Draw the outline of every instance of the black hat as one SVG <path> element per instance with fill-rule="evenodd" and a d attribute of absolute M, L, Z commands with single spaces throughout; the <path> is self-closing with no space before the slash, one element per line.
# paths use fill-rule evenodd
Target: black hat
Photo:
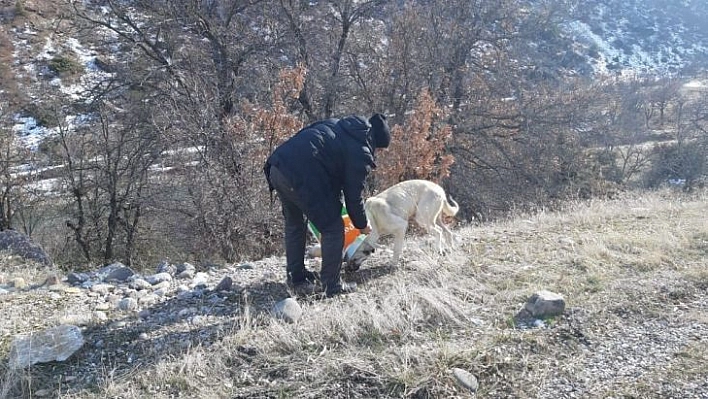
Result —
<path fill-rule="evenodd" d="M 386 121 L 386 117 L 382 114 L 376 112 L 369 120 L 371 127 L 371 131 L 375 148 L 386 148 L 389 146 L 391 138 L 390 130 Z"/>

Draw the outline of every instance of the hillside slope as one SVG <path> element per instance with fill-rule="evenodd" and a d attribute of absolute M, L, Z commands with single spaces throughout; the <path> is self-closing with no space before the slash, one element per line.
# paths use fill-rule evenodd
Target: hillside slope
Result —
<path fill-rule="evenodd" d="M 455 382 L 450 370 L 457 367 L 473 373 L 480 383 L 476 398 L 551 398 L 662 397 L 703 398 L 708 396 L 708 228 L 708 192 L 689 197 L 668 191 L 605 201 L 575 204 L 562 213 L 543 213 L 488 225 L 458 227 L 459 247 L 445 258 L 432 253 L 425 237 L 411 238 L 404 253 L 405 263 L 395 269 L 388 264 L 391 251 L 377 251 L 358 272 L 346 278 L 361 283 L 358 293 L 329 300 L 299 299 L 303 316 L 292 325 L 272 317 L 272 304 L 287 297 L 282 258 L 270 258 L 239 265 L 214 265 L 200 276 L 140 288 L 118 283 L 87 289 L 63 284 L 24 290 L 7 289 L 0 297 L 1 357 L 7 358 L 11 338 L 63 323 L 80 325 L 86 341 L 82 348 L 65 362 L 50 362 L 19 371 L 9 369 L 5 360 L 0 365 L 0 397 L 125 398 L 155 397 L 262 398 L 266 397 L 333 398 L 469 397 L 469 393 Z M 537 322 L 535 327 L 514 324 L 514 317 L 529 296 L 540 289 L 563 294 L 567 304 L 564 316 Z M 6 282 L 18 277 L 40 284 L 46 271 L 27 272 L 26 266 L 6 260 L 1 269 Z M 223 290 L 214 290 L 227 276 L 234 281 Z M 136 298 L 134 306 L 126 306 L 125 298 Z"/>

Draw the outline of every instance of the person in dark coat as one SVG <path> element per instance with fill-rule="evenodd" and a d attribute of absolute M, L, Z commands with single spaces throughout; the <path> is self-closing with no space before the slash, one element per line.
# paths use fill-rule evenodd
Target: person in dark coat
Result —
<path fill-rule="evenodd" d="M 390 133 L 385 115 L 375 113 L 369 120 L 356 116 L 318 121 L 302 129 L 275 149 L 266 161 L 264 169 L 270 190 L 275 190 L 281 200 L 285 226 L 285 241 L 287 282 L 298 293 L 314 293 L 317 275 L 304 267 L 307 224 L 308 218 L 321 233 L 322 266 L 319 279 L 327 297 L 353 291 L 357 288 L 354 283 L 343 283 L 340 278 L 344 240 L 344 226 L 341 214 L 343 196 L 349 216 L 354 226 L 367 235 L 370 231 L 364 208 L 363 192 L 366 178 L 376 166 L 374 159 L 375 149 L 389 147 Z"/>

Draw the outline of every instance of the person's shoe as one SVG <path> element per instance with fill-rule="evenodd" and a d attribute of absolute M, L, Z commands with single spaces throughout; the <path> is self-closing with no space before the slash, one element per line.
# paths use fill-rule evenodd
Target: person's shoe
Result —
<path fill-rule="evenodd" d="M 316 294 L 320 292 L 319 288 L 318 288 L 317 284 L 307 281 L 302 281 L 302 282 L 291 284 L 290 287 L 293 293 L 297 296 L 308 296 Z"/>
<path fill-rule="evenodd" d="M 331 297 L 356 292 L 357 288 L 357 284 L 352 282 L 351 283 L 343 282 L 336 286 L 330 287 L 326 290 L 325 295 L 327 297 Z"/>
<path fill-rule="evenodd" d="M 294 281 L 289 273 L 286 282 L 287 285 L 292 287 L 292 286 L 300 284 L 304 282 L 308 282 L 314 284 L 318 284 L 320 279 L 319 274 L 306 269 L 303 272 L 303 278 L 296 281 Z"/>

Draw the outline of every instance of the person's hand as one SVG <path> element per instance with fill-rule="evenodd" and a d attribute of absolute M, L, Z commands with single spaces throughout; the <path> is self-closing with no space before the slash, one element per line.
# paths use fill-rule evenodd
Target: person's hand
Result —
<path fill-rule="evenodd" d="M 360 233 L 366 235 L 368 235 L 372 230 L 369 224 L 365 228 L 361 229 L 360 228 Z"/>

